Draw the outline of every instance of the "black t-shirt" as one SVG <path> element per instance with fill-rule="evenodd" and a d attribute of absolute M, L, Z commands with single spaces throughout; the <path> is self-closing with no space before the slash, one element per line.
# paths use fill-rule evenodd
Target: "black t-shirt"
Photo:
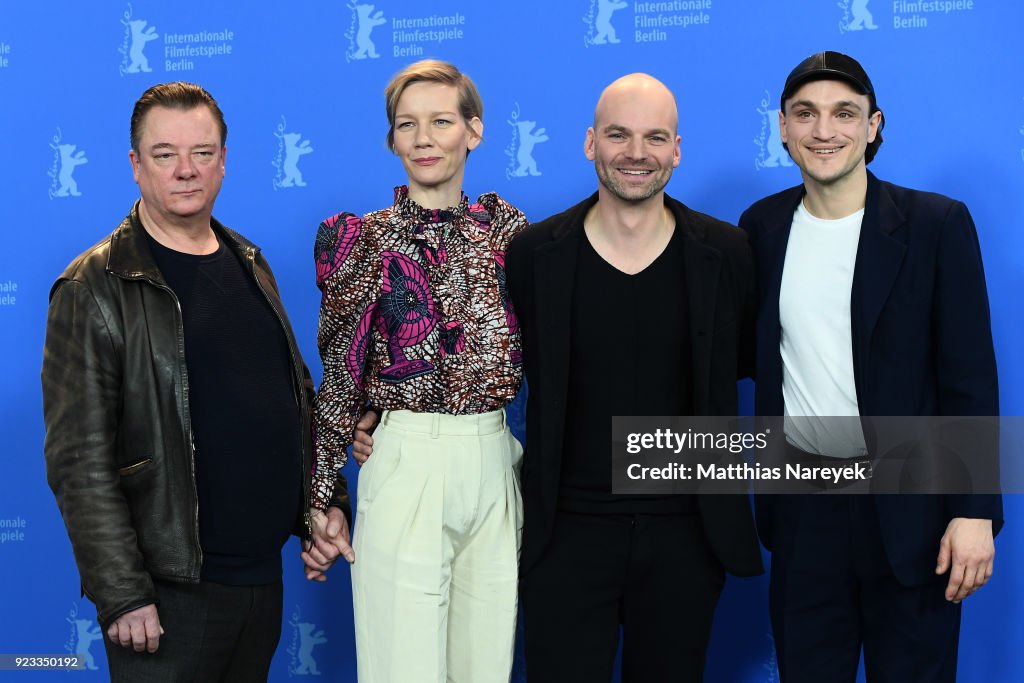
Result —
<path fill-rule="evenodd" d="M 189 387 L 189 407 L 195 443 L 200 543 L 203 550 L 202 579 L 232 585 L 260 585 L 281 580 L 281 549 L 298 521 L 301 507 L 301 425 L 289 346 L 277 315 L 236 253 L 221 243 L 217 251 L 208 255 L 191 255 L 171 250 L 148 237 L 158 268 L 181 303 Z"/>
<path fill-rule="evenodd" d="M 644 270 L 633 275 L 623 273 L 600 257 L 586 238 L 581 240 L 574 281 L 571 329 L 571 345 L 566 428 L 560 482 L 559 507 L 564 510 L 591 513 L 688 513 L 694 510 L 692 497 L 679 495 L 653 496 L 611 494 L 612 416 L 684 416 L 692 413 L 692 367 L 682 231 L 677 228 L 663 252 Z"/>

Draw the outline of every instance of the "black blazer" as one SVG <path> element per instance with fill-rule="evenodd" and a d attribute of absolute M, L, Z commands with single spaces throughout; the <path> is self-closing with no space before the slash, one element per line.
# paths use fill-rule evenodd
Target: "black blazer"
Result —
<path fill-rule="evenodd" d="M 864 216 L 855 263 L 851 297 L 852 348 L 856 391 L 861 416 L 998 415 L 997 375 L 990 325 L 988 299 L 976 229 L 965 204 L 941 195 L 912 190 L 881 181 L 869 172 Z M 754 253 L 759 295 L 757 334 L 755 411 L 759 416 L 783 415 L 779 306 L 781 280 L 793 215 L 804 194 L 802 184 L 756 202 L 740 217 L 740 226 L 748 233 Z M 1002 503 L 999 495 L 875 496 L 886 554 L 898 580 L 909 586 L 933 579 L 939 540 L 952 517 L 991 518 L 996 532 L 1002 524 Z M 771 496 L 757 497 L 757 525 L 767 548 L 772 548 L 776 524 L 798 527 L 800 519 L 775 520 Z"/>
<path fill-rule="evenodd" d="M 525 370 L 529 388 L 523 482 L 525 521 L 520 571 L 525 574 L 542 555 L 552 531 L 557 505 L 566 409 L 570 352 L 570 319 L 576 263 L 586 213 L 597 201 L 597 193 L 583 202 L 524 231 L 510 245 L 506 258 L 508 289 L 521 326 Z M 692 210 L 665 195 L 665 203 L 674 215 L 677 230 L 683 230 L 686 288 L 689 297 L 695 409 L 697 415 L 736 415 L 738 408 L 736 382 L 742 368 L 752 364 L 752 337 L 754 296 L 751 254 L 743 233 L 732 226 Z M 761 574 L 763 569 L 748 498 L 735 495 L 707 495 L 697 499 L 703 526 L 712 549 L 728 573 L 743 576 Z"/>

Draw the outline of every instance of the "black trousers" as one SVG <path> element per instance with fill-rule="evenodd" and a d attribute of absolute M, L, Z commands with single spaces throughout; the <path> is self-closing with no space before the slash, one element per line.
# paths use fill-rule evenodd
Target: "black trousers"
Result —
<path fill-rule="evenodd" d="M 862 645 L 868 683 L 951 683 L 955 682 L 961 609 L 943 598 L 948 574 L 920 586 L 904 586 L 894 578 L 885 555 L 875 504 L 870 495 L 816 495 L 812 496 L 780 496 L 773 502 L 780 516 L 799 521 L 796 529 L 774 524 L 770 592 L 770 611 L 782 683 L 854 683 Z M 940 538 L 935 539 L 936 555 Z"/>
<path fill-rule="evenodd" d="M 523 608 L 527 680 L 531 683 L 594 683 L 611 680 L 621 626 L 623 634 L 622 681 L 635 683 L 661 681 L 701 682 L 714 609 L 724 583 L 724 570 L 710 551 L 697 515 L 594 515 L 559 512 L 547 552 L 521 580 L 520 595 Z"/>
<path fill-rule="evenodd" d="M 157 653 L 137 652 L 113 642 L 104 634 L 104 640 L 112 683 L 170 683 L 201 682 L 248 683 L 266 681 L 271 661 L 279 640 L 281 631 L 283 590 L 281 582 L 260 586 L 230 586 L 206 582 L 191 584 L 156 582 L 159 599 L 158 613 L 163 631 Z"/>

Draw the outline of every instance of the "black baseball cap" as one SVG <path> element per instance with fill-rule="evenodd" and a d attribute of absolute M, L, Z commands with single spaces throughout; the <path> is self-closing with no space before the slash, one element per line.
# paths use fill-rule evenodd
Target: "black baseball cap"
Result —
<path fill-rule="evenodd" d="M 819 80 L 841 80 L 849 84 L 861 94 L 868 96 L 873 109 L 877 107 L 874 89 L 868 76 L 858 61 L 847 55 L 832 51 L 823 51 L 809 57 L 796 66 L 788 76 L 781 97 L 780 108 L 784 109 L 785 101 L 794 95 L 797 90 L 807 82 Z"/>

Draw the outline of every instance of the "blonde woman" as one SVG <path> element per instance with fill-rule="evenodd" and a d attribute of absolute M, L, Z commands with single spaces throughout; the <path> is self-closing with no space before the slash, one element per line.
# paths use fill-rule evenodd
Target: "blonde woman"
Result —
<path fill-rule="evenodd" d="M 324 514 L 357 422 L 371 405 L 382 412 L 371 458 L 361 470 L 352 550 L 338 543 L 351 559 L 359 679 L 361 683 L 435 681 L 507 681 L 511 669 L 517 602 L 517 568 L 522 512 L 518 473 L 522 450 L 505 423 L 504 409 L 522 385 L 519 328 L 505 292 L 504 253 L 509 241 L 527 225 L 523 214 L 492 193 L 470 202 L 462 192 L 467 155 L 482 142 L 482 102 L 472 81 L 451 64 L 427 59 L 404 68 L 387 86 L 388 146 L 402 160 L 408 183 L 395 189 L 394 205 L 362 217 L 343 212 L 321 223 L 316 244 L 317 280 L 322 296 L 318 342 L 325 372 L 315 407 L 314 527 L 322 533 L 330 524 Z"/>

